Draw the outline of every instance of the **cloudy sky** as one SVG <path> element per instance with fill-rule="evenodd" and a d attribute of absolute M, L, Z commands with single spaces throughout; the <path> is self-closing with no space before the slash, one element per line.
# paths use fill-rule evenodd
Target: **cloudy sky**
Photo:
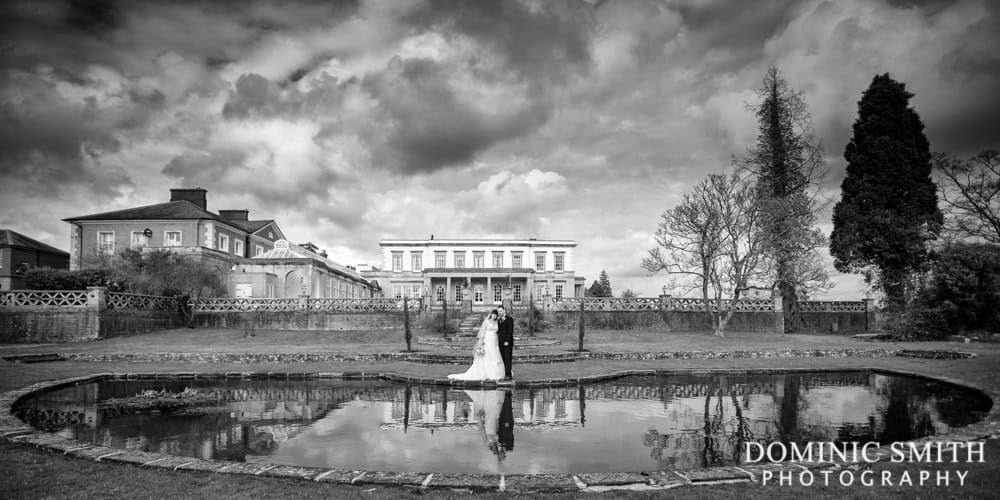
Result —
<path fill-rule="evenodd" d="M 724 1 L 720 0 L 581 1 L 577 0 L 289 2 L 49 2 L 30 0 L 3 2 L 0 16 L 0 225 L 68 249 L 67 217 L 167 201 L 169 187 L 206 187 L 210 210 L 250 208 L 252 218 L 275 218 L 291 241 L 317 243 L 343 264 L 378 263 L 381 238 L 526 237 L 578 240 L 577 271 L 591 280 L 606 268 L 616 289 L 655 295 L 669 278 L 650 275 L 638 266 L 653 242 L 658 216 L 707 173 L 722 171 L 755 140 L 755 122 L 748 108 L 769 64 L 779 68 L 792 86 L 803 91 L 831 169 L 824 194 L 836 201 L 844 170 L 843 153 L 861 94 L 875 74 L 887 72 L 907 85 L 934 150 L 963 155 L 1000 144 L 1000 6 L 987 0 Z M 831 298 L 855 298 L 862 292 L 857 278 L 836 274 Z M 826 212 L 821 218 L 826 232 L 832 229 Z"/>

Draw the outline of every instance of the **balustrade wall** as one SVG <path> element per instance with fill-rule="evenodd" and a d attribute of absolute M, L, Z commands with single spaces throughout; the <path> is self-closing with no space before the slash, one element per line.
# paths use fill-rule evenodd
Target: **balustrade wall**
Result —
<path fill-rule="evenodd" d="M 550 324 L 557 327 L 577 328 L 583 303 L 585 326 L 595 328 L 618 329 L 634 329 L 665 328 L 669 331 L 703 331 L 712 329 L 712 319 L 706 312 L 705 301 L 697 298 L 677 298 L 662 294 L 659 298 L 568 298 L 543 300 L 540 306 Z M 873 330 L 877 328 L 877 316 L 873 300 L 858 301 L 801 301 L 799 305 L 797 330 L 808 332 L 840 332 Z M 721 306 L 725 312 L 732 308 L 733 313 L 725 329 L 754 332 L 779 332 L 784 330 L 784 315 L 779 297 L 741 299 L 734 303 L 726 299 L 719 303 L 713 300 L 708 300 L 708 309 L 716 313 Z"/>
<path fill-rule="evenodd" d="M 85 291 L 0 291 L 0 342 L 60 342 L 97 339 L 179 327 L 186 324 L 181 303 L 175 298 L 108 292 L 104 287 L 93 287 Z M 185 306 L 192 314 L 192 326 L 223 328 L 282 330 L 361 330 L 402 329 L 404 324 L 404 300 L 387 298 L 355 299 L 314 298 L 303 296 L 298 298 L 210 298 L 193 301 Z M 704 331 L 712 329 L 712 318 L 706 313 L 703 300 L 663 295 L 657 298 L 544 298 L 537 303 L 550 327 L 577 328 L 582 305 L 586 327 L 609 329 L 649 329 L 671 331 Z M 858 301 L 800 302 L 798 318 L 800 331 L 829 332 L 877 330 L 877 314 L 872 300 Z M 734 309 L 726 330 L 757 332 L 782 332 L 784 319 L 780 299 L 749 298 L 734 303 L 709 301 L 709 309 Z M 422 299 L 407 299 L 405 303 L 410 315 L 411 327 L 416 328 L 423 316 L 430 313 Z M 527 316 L 528 310 L 514 309 L 515 318 Z"/>
<path fill-rule="evenodd" d="M 157 330 L 181 327 L 185 321 L 177 298 L 109 292 L 103 287 L 92 287 L 85 291 L 51 291 L 21 290 L 0 292 L 0 342 L 7 343 L 65 342 L 100 339 L 124 335 L 132 335 Z"/>
<path fill-rule="evenodd" d="M 404 328 L 404 299 L 377 298 L 359 299 L 312 298 L 307 295 L 294 299 L 250 298 L 209 298 L 191 302 L 195 326 L 219 328 L 247 328 L 277 330 L 366 330 L 399 329 Z M 419 299 L 406 299 L 406 304 L 414 328 L 423 311 L 423 302 Z"/>

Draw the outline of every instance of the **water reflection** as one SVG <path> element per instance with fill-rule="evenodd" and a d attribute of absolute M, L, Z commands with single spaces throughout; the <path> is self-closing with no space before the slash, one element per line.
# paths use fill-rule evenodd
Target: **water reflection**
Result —
<path fill-rule="evenodd" d="M 113 381 L 69 387 L 45 393 L 19 406 L 19 415 L 34 425 L 80 440 L 115 447 L 206 458 L 376 470 L 531 473 L 641 470 L 702 467 L 739 463 L 745 442 L 855 440 L 899 440 L 937 433 L 978 420 L 989 407 L 989 402 L 942 384 L 901 377 L 854 372 L 774 375 L 635 377 L 573 387 L 478 391 L 366 381 Z M 109 404 L 109 399 L 131 396 L 147 389 L 179 391 L 191 386 L 215 398 L 211 405 L 166 413 L 131 412 Z"/>

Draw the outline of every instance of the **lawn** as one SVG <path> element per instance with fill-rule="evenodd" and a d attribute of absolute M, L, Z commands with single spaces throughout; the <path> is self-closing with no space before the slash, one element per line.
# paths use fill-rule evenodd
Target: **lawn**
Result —
<path fill-rule="evenodd" d="M 903 358 L 830 358 L 716 359 L 640 361 L 596 360 L 546 364 L 515 364 L 515 376 L 519 379 L 578 377 L 634 369 L 855 369 L 876 368 L 905 371 L 957 381 L 984 389 L 995 401 L 1000 395 L 1000 345 L 950 342 L 893 344 L 877 343 L 830 335 L 783 335 L 733 332 L 725 339 L 713 338 L 710 333 L 632 332 L 588 330 L 586 349 L 609 352 L 771 350 L 843 348 L 894 348 L 956 350 L 976 353 L 976 358 L 947 361 Z M 7 498 L 276 498 L 353 498 L 466 497 L 469 492 L 432 489 L 426 491 L 370 486 L 363 487 L 290 480 L 184 472 L 170 472 L 68 458 L 20 444 L 0 443 L 0 496 Z M 32 346 L 0 346 L 0 355 L 52 352 L 398 352 L 403 348 L 401 332 L 296 332 L 258 331 L 256 336 L 247 340 L 239 330 L 181 329 L 87 343 Z M 62 362 L 31 364 L 0 362 L 0 390 L 8 390 L 40 381 L 104 372 L 170 372 L 283 371 L 312 372 L 365 370 L 426 377 L 442 377 L 457 370 L 455 366 L 396 361 L 377 363 L 224 364 L 216 363 L 102 363 Z M 685 498 L 829 498 L 938 497 L 991 498 L 1000 488 L 1000 441 L 990 440 L 985 464 L 959 464 L 970 471 L 966 487 L 945 489 L 899 486 L 870 488 L 761 486 L 754 483 L 689 487 L 670 490 L 670 496 Z M 575 330 L 555 330 L 541 335 L 560 339 L 563 343 L 548 350 L 563 353 L 575 347 Z M 601 498 L 647 498 L 663 496 L 663 492 L 614 491 L 594 495 Z M 879 464 L 875 470 L 913 468 L 913 464 Z M 422 352 L 456 352 L 414 343 Z M 577 498 L 578 492 L 548 495 L 554 498 Z M 928 467 L 937 471 L 956 467 L 947 463 Z M 996 407 L 988 418 L 999 420 Z M 488 496 L 517 496 L 497 493 Z"/>

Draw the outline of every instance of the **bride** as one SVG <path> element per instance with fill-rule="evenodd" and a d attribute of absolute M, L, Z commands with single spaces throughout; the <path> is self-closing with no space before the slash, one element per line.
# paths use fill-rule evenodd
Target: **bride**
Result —
<path fill-rule="evenodd" d="M 473 363 L 466 372 L 459 374 L 450 374 L 447 378 L 455 380 L 498 380 L 504 377 L 505 370 L 499 350 L 499 344 L 497 335 L 498 327 L 498 314 L 496 310 L 492 310 L 483 321 L 478 332 L 474 353 Z"/>

